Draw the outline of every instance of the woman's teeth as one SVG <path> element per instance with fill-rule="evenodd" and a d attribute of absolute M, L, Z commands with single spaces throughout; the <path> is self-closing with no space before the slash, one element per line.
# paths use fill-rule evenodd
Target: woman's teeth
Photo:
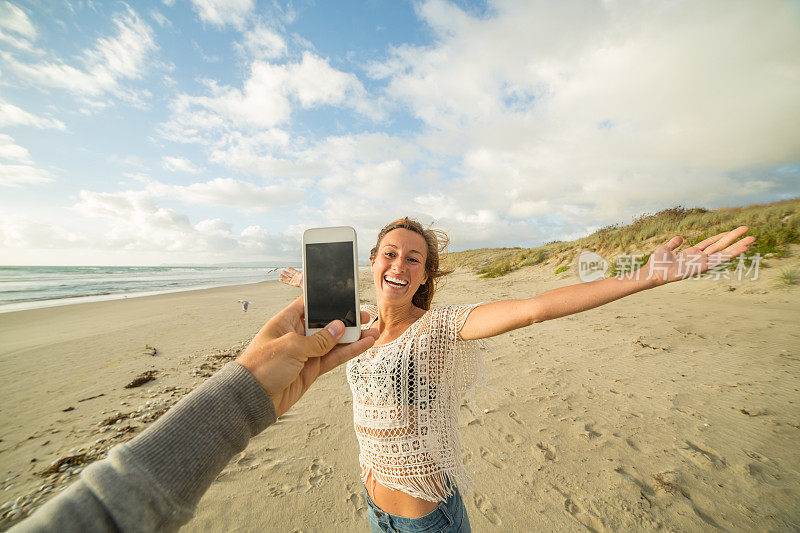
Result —
<path fill-rule="evenodd" d="M 406 281 L 396 278 L 389 276 L 385 276 L 384 279 L 386 282 L 393 286 L 402 287 L 408 284 L 408 281 Z"/>

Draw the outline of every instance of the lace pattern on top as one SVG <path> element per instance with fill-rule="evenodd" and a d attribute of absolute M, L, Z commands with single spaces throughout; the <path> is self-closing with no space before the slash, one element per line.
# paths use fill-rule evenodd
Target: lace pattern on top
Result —
<path fill-rule="evenodd" d="M 470 312 L 480 304 L 470 305 L 455 305 L 429 310 L 394 341 L 374 347 L 347 363 L 347 376 L 353 397 L 354 425 L 360 448 L 361 477 L 365 483 L 369 473 L 383 485 L 429 501 L 444 501 L 458 488 L 463 491 L 471 482 L 461 460 L 461 448 L 458 427 L 458 412 L 462 396 L 487 376 L 476 342 L 461 340 L 459 332 Z M 377 315 L 377 306 L 361 306 L 373 317 Z"/>

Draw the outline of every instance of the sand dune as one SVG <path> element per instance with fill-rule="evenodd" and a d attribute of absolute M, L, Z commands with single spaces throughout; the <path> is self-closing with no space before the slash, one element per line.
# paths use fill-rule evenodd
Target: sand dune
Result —
<path fill-rule="evenodd" d="M 463 496 L 475 531 L 774 530 L 800 530 L 800 292 L 775 286 L 776 269 L 764 269 L 759 281 L 688 281 L 639 294 L 592 311 L 519 330 L 488 341 L 484 354 L 491 379 L 461 406 L 464 461 L 475 482 L 475 490 Z M 2 401 L 0 445 L 4 516 L 19 497 L 41 498 L 23 509 L 36 507 L 76 477 L 77 466 L 49 476 L 36 475 L 56 460 L 127 440 L 147 425 L 147 414 L 165 409 L 218 367 L 276 311 L 298 294 L 290 287 L 269 283 L 4 314 L 0 316 Z M 208 491 L 187 531 L 229 530 L 320 531 L 366 530 L 365 503 L 359 476 L 349 391 L 341 368 L 321 378 L 302 401 L 231 461 Z M 496 279 L 479 279 L 461 270 L 451 276 L 435 301 L 437 305 L 526 297 L 578 280 L 568 277 L 559 281 L 533 266 Z M 146 370 L 156 370 L 156 379 L 136 389 L 123 386 Z M 362 283 L 367 302 L 375 296 L 368 283 Z M 245 314 L 238 299 L 254 302 Z M 105 426 L 97 424 L 119 415 L 124 417 Z M 147 354 L 145 345 L 157 347 L 157 356 Z"/>

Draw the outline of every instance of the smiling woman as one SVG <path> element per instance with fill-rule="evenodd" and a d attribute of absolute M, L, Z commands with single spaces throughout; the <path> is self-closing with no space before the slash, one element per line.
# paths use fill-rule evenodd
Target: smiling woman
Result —
<path fill-rule="evenodd" d="M 462 394 L 477 382 L 483 366 L 476 349 L 469 349 L 458 337 L 458 330 L 474 306 L 451 306 L 430 310 L 437 280 L 451 271 L 440 269 L 440 255 L 449 240 L 444 232 L 425 228 L 414 220 L 404 218 L 393 222 L 382 229 L 369 257 L 379 305 L 363 307 L 378 323 L 379 337 L 375 346 L 347 365 L 347 374 L 354 400 L 354 424 L 360 447 L 361 476 L 367 490 L 368 516 L 372 530 L 381 530 L 381 523 L 391 520 L 393 526 L 414 530 L 445 525 L 448 531 L 469 530 L 469 521 L 460 494 L 470 482 L 460 458 L 460 441 L 455 417 Z M 469 373 L 467 380 L 457 378 Z"/>
<path fill-rule="evenodd" d="M 449 242 L 449 238 L 445 232 L 433 229 L 426 229 L 418 222 L 407 217 L 393 222 L 382 229 L 378 236 L 376 246 L 370 251 L 370 261 L 373 265 L 373 273 L 375 269 L 375 262 L 380 260 L 378 252 L 382 242 L 386 249 L 381 251 L 380 255 L 390 259 L 398 255 L 399 247 L 393 242 L 383 242 L 385 237 L 395 229 L 405 229 L 405 239 L 411 239 L 411 256 L 408 260 L 414 268 L 416 264 L 423 268 L 426 277 L 420 284 L 417 290 L 413 292 L 412 304 L 424 310 L 429 309 L 434 293 L 436 280 L 452 272 L 452 270 L 441 269 L 439 255 L 444 252 Z M 424 240 L 420 243 L 418 237 L 413 237 L 409 232 L 415 233 Z M 405 285 L 402 280 L 395 280 L 396 284 Z M 414 244 L 419 244 L 416 249 L 412 248 Z M 379 264 L 386 263 L 382 259 Z M 380 284 L 376 282 L 376 288 Z"/>

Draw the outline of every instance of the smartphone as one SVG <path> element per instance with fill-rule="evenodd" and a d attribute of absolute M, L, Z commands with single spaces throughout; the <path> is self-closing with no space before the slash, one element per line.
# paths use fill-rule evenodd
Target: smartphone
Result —
<path fill-rule="evenodd" d="M 332 321 L 338 319 L 345 323 L 345 333 L 338 343 L 347 343 L 354 342 L 360 338 L 360 311 L 358 293 L 358 285 L 356 231 L 351 227 L 308 228 L 303 234 L 302 256 L 303 262 L 303 290 L 305 310 L 305 327 L 306 335 L 313 335 Z"/>

